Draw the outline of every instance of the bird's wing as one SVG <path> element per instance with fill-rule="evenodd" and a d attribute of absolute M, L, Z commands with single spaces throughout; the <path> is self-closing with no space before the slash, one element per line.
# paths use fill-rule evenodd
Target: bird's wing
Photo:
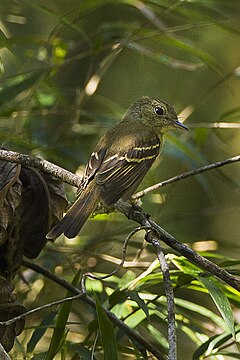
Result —
<path fill-rule="evenodd" d="M 95 175 L 96 182 L 101 188 L 101 197 L 106 204 L 111 205 L 121 198 L 125 200 L 131 196 L 136 189 L 158 155 L 160 147 L 160 140 L 156 137 L 147 141 L 139 139 L 137 143 L 131 148 L 125 151 L 121 151 L 113 155 L 111 154 L 105 156 L 100 166 Z"/>
<path fill-rule="evenodd" d="M 86 188 L 89 183 L 94 177 L 102 162 L 106 152 L 106 148 L 104 147 L 102 148 L 101 148 L 97 151 L 92 152 L 84 173 L 80 186 L 77 191 L 76 196 L 79 197 L 79 196 L 84 189 Z"/>

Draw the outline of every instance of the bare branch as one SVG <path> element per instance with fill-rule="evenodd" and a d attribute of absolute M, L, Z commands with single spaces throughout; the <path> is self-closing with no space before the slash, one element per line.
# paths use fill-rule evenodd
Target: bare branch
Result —
<path fill-rule="evenodd" d="M 146 234 L 145 240 L 152 244 L 154 250 L 158 258 L 163 276 L 164 282 L 164 289 L 167 301 L 168 319 L 168 339 L 169 347 L 168 356 L 168 360 L 177 360 L 177 340 L 176 335 L 175 316 L 174 293 L 170 277 L 169 267 L 164 254 L 160 245 L 157 233 L 151 229 Z"/>
<path fill-rule="evenodd" d="M 188 171 L 173 177 L 169 179 L 156 184 L 145 189 L 137 193 L 132 196 L 133 200 L 138 199 L 151 192 L 158 189 L 159 188 L 164 186 L 187 178 L 210 170 L 240 161 L 240 155 L 230 158 L 226 159 L 226 160 L 206 165 L 196 169 Z"/>
<path fill-rule="evenodd" d="M 0 152 L 0 159 L 15 163 L 20 163 L 20 164 L 36 168 L 44 172 L 54 176 L 71 185 L 78 187 L 81 179 L 80 177 L 54 164 L 46 160 L 32 156 L 28 155 L 22 154 L 15 152 L 1 149 Z"/>
<path fill-rule="evenodd" d="M 45 309 L 55 306 L 59 305 L 66 302 L 78 299 L 84 296 L 83 292 L 82 294 L 81 292 L 80 294 L 55 301 L 49 303 L 38 307 L 28 311 L 20 315 L 10 319 L 6 321 L 0 321 L 0 325 L 3 326 L 7 326 L 30 315 Z M 1 360 L 1 356 L 0 358 Z"/>

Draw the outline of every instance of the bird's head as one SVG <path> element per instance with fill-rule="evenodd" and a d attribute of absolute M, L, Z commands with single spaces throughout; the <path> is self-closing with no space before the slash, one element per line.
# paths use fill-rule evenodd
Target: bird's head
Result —
<path fill-rule="evenodd" d="M 158 99 L 154 99 L 147 97 L 143 97 L 134 103 L 129 110 L 135 115 L 135 119 L 136 117 L 146 125 L 151 127 L 156 133 L 164 134 L 167 131 L 177 128 L 188 130 L 186 126 L 179 121 L 176 113 L 173 107 L 164 101 Z"/>

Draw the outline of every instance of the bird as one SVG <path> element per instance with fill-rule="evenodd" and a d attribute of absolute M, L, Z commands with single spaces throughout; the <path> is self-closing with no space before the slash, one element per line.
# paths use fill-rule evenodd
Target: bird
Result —
<path fill-rule="evenodd" d="M 164 134 L 169 130 L 180 129 L 189 130 L 186 126 L 179 121 L 176 113 L 173 107 L 163 100 L 144 96 L 132 104 L 126 112 L 122 120 L 112 128 L 107 131 L 99 141 L 91 155 L 87 165 L 77 193 L 77 198 L 66 214 L 60 221 L 47 235 L 48 239 L 54 240 L 62 234 L 69 238 L 73 238 L 77 236 L 85 223 L 95 209 L 97 205 L 100 201 L 108 207 L 112 207 L 120 198 L 124 201 L 129 200 L 149 170 L 151 166 L 160 153 L 162 148 Z"/>

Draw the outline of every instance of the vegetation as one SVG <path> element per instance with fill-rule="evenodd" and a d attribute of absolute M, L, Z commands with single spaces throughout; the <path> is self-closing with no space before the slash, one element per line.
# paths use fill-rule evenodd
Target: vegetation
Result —
<path fill-rule="evenodd" d="M 160 0 L 84 0 L 54 1 L 36 0 L 13 1 L 0 0 L 0 64 L 1 72 L 0 95 L 0 140 L 3 148 L 44 159 L 80 175 L 96 142 L 105 131 L 120 120 L 126 108 L 134 101 L 144 95 L 163 99 L 174 106 L 180 118 L 189 128 L 189 132 L 173 132 L 166 135 L 163 152 L 141 185 L 140 190 L 184 172 L 236 156 L 240 153 L 239 97 L 240 55 L 239 44 L 240 4 L 238 0 L 203 0 L 182 1 Z M 109 214 L 99 213 L 88 221 L 80 235 L 72 240 L 61 237 L 53 243 L 48 242 L 33 262 L 39 266 L 34 268 L 26 259 L 12 281 L 17 301 L 28 310 L 42 308 L 26 317 L 24 330 L 16 339 L 9 355 L 13 359 L 135 359 L 151 359 L 151 345 L 166 359 L 169 349 L 167 300 L 165 295 L 163 275 L 152 244 L 144 241 L 145 230 L 131 232 L 139 225 L 117 211 Z M 240 274 L 239 241 L 239 206 L 240 202 L 239 179 L 239 158 L 234 162 L 166 185 L 141 197 L 139 204 L 154 221 L 180 241 L 237 278 Z M 240 326 L 239 321 L 240 299 L 238 290 L 195 264 L 171 247 L 161 243 L 170 271 L 170 278 L 174 293 L 178 359 L 239 359 Z M 124 241 L 129 237 L 126 260 L 120 271 L 111 275 L 121 261 Z M 66 193 L 70 202 L 74 200 L 75 188 L 66 183 Z M 126 325 L 122 327 L 105 313 L 107 308 Z M 66 298 L 70 300 L 47 308 L 42 306 Z M 90 272 L 99 277 L 112 275 L 103 279 L 94 279 L 83 275 Z M 84 298 L 79 289 L 84 282 L 87 294 Z M 136 331 L 142 337 L 138 341 L 128 329 Z M 0 261 L 5 248 L 0 239 L 1 252 Z M 0 303 L 0 316 L 6 310 Z M 80 299 L 71 299 L 75 295 Z"/>

